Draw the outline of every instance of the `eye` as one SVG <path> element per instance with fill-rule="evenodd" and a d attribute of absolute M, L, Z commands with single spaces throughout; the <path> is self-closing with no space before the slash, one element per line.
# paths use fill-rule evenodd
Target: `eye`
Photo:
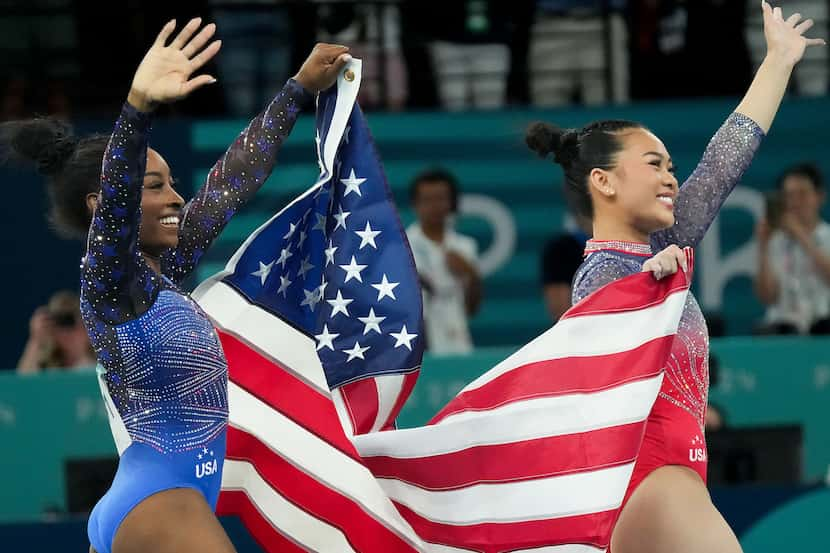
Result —
<path fill-rule="evenodd" d="M 146 187 L 144 188 L 153 189 L 161 189 L 164 185 L 162 182 L 158 181 L 154 181 L 144 186 Z"/>
<path fill-rule="evenodd" d="M 673 165 L 667 169 L 672 174 L 676 174 L 677 168 L 677 167 Z"/>
<path fill-rule="evenodd" d="M 662 163 L 661 160 L 657 159 L 650 161 L 649 164 L 657 168 L 660 168 Z"/>
<path fill-rule="evenodd" d="M 177 188 L 179 183 L 178 179 L 175 178 L 171 176 L 169 182 L 171 187 L 175 189 Z"/>

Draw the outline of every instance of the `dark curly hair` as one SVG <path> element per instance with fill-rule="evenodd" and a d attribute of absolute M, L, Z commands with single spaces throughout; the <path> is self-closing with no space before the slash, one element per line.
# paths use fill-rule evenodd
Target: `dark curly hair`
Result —
<path fill-rule="evenodd" d="M 641 123 L 627 120 L 600 120 L 592 123 L 580 129 L 563 129 L 557 126 L 542 122 L 531 123 L 526 132 L 526 145 L 544 158 L 553 152 L 554 162 L 562 167 L 565 177 L 565 196 L 570 206 L 577 214 L 593 218 L 593 207 L 588 186 L 588 178 L 593 168 L 609 170 L 614 167 L 617 154 L 624 148 L 619 132 L 631 129 L 646 129 Z"/>
<path fill-rule="evenodd" d="M 48 218 L 55 231 L 63 237 L 85 238 L 92 218 L 86 203 L 86 196 L 99 190 L 103 157 L 110 135 L 94 135 L 82 138 L 76 137 L 68 124 L 55 118 L 45 117 L 0 123 L 0 160 L 5 163 L 12 162 L 33 164 L 39 174 L 46 177 L 50 207 Z"/>

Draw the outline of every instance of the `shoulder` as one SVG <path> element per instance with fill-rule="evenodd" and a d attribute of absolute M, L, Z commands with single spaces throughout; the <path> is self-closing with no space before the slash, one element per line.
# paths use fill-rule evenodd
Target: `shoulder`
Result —
<path fill-rule="evenodd" d="M 407 227 L 405 231 L 408 239 L 411 243 L 419 240 L 423 238 L 423 234 L 420 227 L 417 223 L 413 223 Z"/>
<path fill-rule="evenodd" d="M 454 232 L 449 235 L 451 242 L 447 245 L 460 253 L 469 257 L 475 257 L 478 249 L 477 243 L 474 238 Z"/>

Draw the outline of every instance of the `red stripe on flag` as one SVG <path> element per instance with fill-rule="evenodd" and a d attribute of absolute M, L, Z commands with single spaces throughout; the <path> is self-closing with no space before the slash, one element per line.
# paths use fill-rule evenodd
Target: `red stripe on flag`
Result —
<path fill-rule="evenodd" d="M 389 418 L 385 422 L 381 430 L 391 430 L 395 428 L 395 420 L 409 397 L 416 384 L 420 370 L 416 370 L 412 372 L 404 375 L 404 381 L 396 402 L 390 414 Z"/>
<path fill-rule="evenodd" d="M 461 547 L 472 547 L 483 553 L 493 553 L 538 547 L 567 544 L 586 544 L 601 548 L 608 547 L 608 538 L 615 522 L 618 509 L 589 514 L 541 520 L 506 523 L 485 523 L 466 525 L 454 525 L 435 522 L 420 516 L 404 505 L 394 502 L 397 508 L 419 536 L 429 542 Z"/>
<path fill-rule="evenodd" d="M 351 420 L 355 435 L 369 433 L 377 420 L 379 408 L 378 389 L 374 378 L 366 378 L 361 380 L 344 385 L 339 388 Z"/>
<path fill-rule="evenodd" d="M 346 437 L 331 399 L 327 397 L 291 374 L 275 362 L 267 358 L 227 331 L 216 329 L 229 365 L 229 379 L 256 397 L 309 431 L 351 457 L 359 460 L 359 455 L 350 440 Z"/>
<path fill-rule="evenodd" d="M 354 549 L 361 552 L 393 552 L 417 551 L 411 545 L 368 513 L 355 501 L 328 487 L 283 458 L 252 435 L 233 427 L 228 427 L 228 437 L 227 458 L 248 461 L 252 463 L 262 478 L 283 497 L 316 518 L 340 529 Z"/>
<path fill-rule="evenodd" d="M 613 286 L 607 285 L 600 288 L 569 309 L 560 319 L 564 319 L 592 314 L 612 313 L 642 310 L 661 303 L 671 294 L 688 288 L 692 273 L 691 266 L 688 275 L 680 271 L 655 283 L 652 273 L 642 273 L 626 277 L 613 282 Z"/>
<path fill-rule="evenodd" d="M 479 483 L 512 482 L 575 473 L 586 472 L 616 466 L 634 461 L 640 448 L 645 426 L 645 421 L 580 433 L 503 444 L 471 447 L 460 451 L 421 458 L 365 457 L 363 461 L 376 477 L 397 479 L 425 489 L 436 490 L 456 489 Z"/>
<path fill-rule="evenodd" d="M 654 339 L 634 349 L 607 355 L 580 357 L 569 357 L 530 363 L 513 369 L 478 388 L 462 392 L 442 409 L 429 423 L 434 424 L 453 414 L 466 411 L 482 411 L 523 400 L 576 393 L 592 393 L 618 386 L 625 383 L 650 377 L 659 374 L 667 356 L 670 352 L 675 336 L 671 335 Z"/>
<path fill-rule="evenodd" d="M 281 533 L 263 517 L 262 513 L 257 509 L 251 500 L 243 491 L 235 490 L 223 491 L 220 495 L 217 505 L 217 514 L 221 515 L 226 514 L 238 515 L 245 526 L 263 550 L 268 553 L 306 553 L 307 549 L 300 547 Z"/>

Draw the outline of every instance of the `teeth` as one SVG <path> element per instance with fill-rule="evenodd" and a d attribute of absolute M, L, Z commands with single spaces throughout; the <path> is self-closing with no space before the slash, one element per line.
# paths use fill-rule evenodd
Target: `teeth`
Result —
<path fill-rule="evenodd" d="M 180 221 L 180 220 L 178 216 L 168 216 L 160 219 L 161 224 L 178 225 Z"/>
<path fill-rule="evenodd" d="M 666 196 L 658 196 L 658 200 L 670 206 L 674 205 L 673 204 L 673 198 Z"/>

